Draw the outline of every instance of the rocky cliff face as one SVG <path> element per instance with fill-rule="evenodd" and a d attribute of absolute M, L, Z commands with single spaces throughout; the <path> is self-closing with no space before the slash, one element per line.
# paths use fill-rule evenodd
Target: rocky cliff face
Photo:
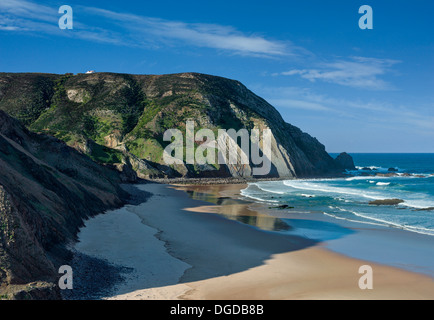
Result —
<path fill-rule="evenodd" d="M 215 132 L 219 129 L 271 129 L 271 171 L 263 177 L 305 177 L 332 174 L 342 169 L 326 152 L 324 146 L 316 139 L 284 121 L 275 108 L 249 90 L 238 81 L 203 74 L 187 73 L 168 75 L 135 75 L 103 73 L 73 75 L 29 74 L 0 74 L 0 108 L 24 122 L 31 131 L 50 133 L 98 162 L 114 165 L 124 172 L 125 180 L 134 179 L 133 171 L 140 177 L 223 177 L 232 176 L 251 177 L 255 166 L 250 159 L 249 163 L 199 165 L 186 163 L 167 165 L 163 160 L 163 150 L 170 143 L 163 140 L 163 133 L 168 129 L 178 129 L 185 133 L 187 119 L 194 121 L 196 130 L 207 128 Z M 201 145 L 201 141 L 194 141 L 194 149 Z M 239 144 L 234 141 L 234 147 Z"/>
<path fill-rule="evenodd" d="M 118 172 L 111 168 L 101 166 L 56 138 L 30 132 L 19 122 L 0 111 L 0 297 L 29 299 L 28 298 L 59 298 L 56 286 L 58 277 L 57 270 L 65 262 L 68 253 L 65 248 L 65 244 L 73 240 L 84 219 L 108 209 L 121 206 L 128 196 L 119 186 L 121 179 Z"/>

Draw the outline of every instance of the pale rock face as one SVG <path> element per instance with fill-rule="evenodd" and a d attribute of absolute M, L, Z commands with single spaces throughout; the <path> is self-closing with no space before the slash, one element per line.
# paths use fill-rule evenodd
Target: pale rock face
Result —
<path fill-rule="evenodd" d="M 115 149 L 116 148 L 122 144 L 121 139 L 122 141 L 122 137 L 119 131 L 116 131 L 104 137 L 105 143 L 105 144 L 107 147 Z"/>
<path fill-rule="evenodd" d="M 295 176 L 293 167 L 288 154 L 286 150 L 277 142 L 273 134 L 272 133 L 271 142 L 271 160 L 277 171 L 279 177 L 293 177 Z"/>
<path fill-rule="evenodd" d="M 283 167 L 284 169 L 280 171 L 279 172 L 279 167 L 277 167 L 278 172 L 281 177 L 296 177 L 295 170 L 290 158 L 290 155 L 289 155 L 287 150 L 281 145 L 279 145 L 279 149 L 283 158 L 283 159 L 287 165 Z"/>
<path fill-rule="evenodd" d="M 79 103 L 83 103 L 84 102 L 87 95 L 87 93 L 85 89 L 83 89 L 79 88 L 81 89 L 68 89 L 67 92 L 67 96 L 69 100 L 75 102 Z"/>
<path fill-rule="evenodd" d="M 234 177 L 250 177 L 252 174 L 252 169 L 249 163 L 249 157 L 237 144 L 227 133 L 220 135 L 217 139 L 217 144 L 218 148 L 222 151 L 226 150 L 226 164 L 229 170 L 230 174 Z M 231 157 L 230 152 L 234 153 Z M 233 161 L 232 159 L 237 160 Z"/>
<path fill-rule="evenodd" d="M 78 141 L 71 145 L 71 147 L 75 148 L 75 149 L 84 154 L 90 154 L 92 153 L 92 149 L 91 145 L 87 139 L 83 139 L 82 141 Z"/>
<path fill-rule="evenodd" d="M 271 130 L 271 148 L 270 160 L 277 173 L 278 177 L 294 177 L 296 176 L 294 168 L 290 157 L 287 150 L 277 141 L 273 131 Z M 255 124 L 254 129 L 259 130 L 260 134 L 260 141 L 261 151 L 264 152 L 264 140 L 263 131 L 266 129 L 270 129 L 268 125 L 264 121 L 259 119 L 255 119 L 254 122 Z"/>
<path fill-rule="evenodd" d="M 247 117 L 244 111 L 239 108 L 234 104 L 231 102 L 230 101 L 229 105 L 234 115 L 238 118 L 245 121 L 246 119 L 247 121 Z"/>
<path fill-rule="evenodd" d="M 226 157 L 226 164 L 230 172 L 233 177 L 252 177 L 254 173 L 251 155 L 245 153 L 229 135 L 225 134 L 220 136 L 217 140 L 217 146 L 222 150 L 228 150 Z M 267 153 L 265 149 L 263 132 L 260 129 L 259 147 L 263 155 L 263 161 L 271 161 L 271 167 L 269 172 L 265 172 L 265 176 L 272 175 L 274 169 L 279 177 L 295 177 L 294 168 L 290 160 L 290 158 L 287 152 L 276 140 L 272 132 L 270 137 L 271 143 L 269 147 L 269 151 L 270 159 L 265 158 Z M 236 158 L 237 162 L 230 161 L 229 150 L 235 150 Z M 257 165 L 260 167 L 264 166 L 264 163 Z M 266 164 L 264 170 L 266 170 Z"/>
<path fill-rule="evenodd" d="M 162 95 L 162 97 L 166 97 L 171 96 L 173 95 L 173 91 L 171 90 L 167 91 Z"/>
<path fill-rule="evenodd" d="M 264 145 L 264 130 L 269 128 L 263 123 L 259 123 L 253 128 L 259 130 L 259 146 L 262 156 L 263 163 L 258 166 L 260 167 L 264 166 L 264 172 L 265 176 L 274 175 L 281 177 L 295 177 L 295 171 L 289 155 L 286 149 L 282 145 L 278 143 L 272 131 L 271 130 L 270 143 L 269 147 Z M 238 163 L 234 164 L 226 163 L 232 176 L 237 177 L 250 177 L 254 175 L 255 171 L 253 170 L 253 166 L 251 156 L 247 154 L 238 146 L 236 142 L 226 135 L 227 150 L 236 150 Z M 221 136 L 217 142 L 221 149 L 224 149 L 224 141 L 222 140 L 224 136 Z M 270 171 L 267 170 L 267 166 L 263 162 L 270 161 L 271 165 Z"/>

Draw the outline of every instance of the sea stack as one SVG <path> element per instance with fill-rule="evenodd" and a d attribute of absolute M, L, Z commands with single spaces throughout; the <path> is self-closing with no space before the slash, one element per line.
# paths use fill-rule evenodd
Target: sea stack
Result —
<path fill-rule="evenodd" d="M 335 162 L 341 167 L 344 169 L 351 170 L 356 170 L 353 159 L 350 155 L 345 152 L 341 152 L 335 159 Z"/>

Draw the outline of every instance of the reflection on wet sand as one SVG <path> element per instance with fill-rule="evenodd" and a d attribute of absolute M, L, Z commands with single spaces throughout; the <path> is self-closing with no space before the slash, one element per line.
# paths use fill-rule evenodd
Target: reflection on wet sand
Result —
<path fill-rule="evenodd" d="M 252 203 L 238 199 L 231 198 L 234 195 L 239 195 L 238 191 L 239 187 L 233 189 L 233 186 L 217 185 L 208 186 L 200 185 L 190 185 L 188 186 L 177 186 L 177 188 L 185 191 L 193 199 L 208 202 L 214 204 L 214 206 L 205 206 L 198 208 L 191 209 L 190 211 L 196 211 L 211 212 L 220 214 L 229 219 L 241 222 L 268 231 L 279 231 L 292 229 L 291 227 L 281 219 L 257 212 L 256 210 L 251 209 Z"/>

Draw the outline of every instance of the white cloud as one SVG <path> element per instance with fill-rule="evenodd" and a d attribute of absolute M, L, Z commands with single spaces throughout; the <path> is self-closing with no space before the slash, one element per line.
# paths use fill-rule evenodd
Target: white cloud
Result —
<path fill-rule="evenodd" d="M 27 21 L 42 21 L 50 23 L 54 23 L 56 27 L 59 16 L 58 18 L 57 13 L 58 8 L 46 6 L 23 0 L 0 0 L 0 11 L 4 18 L 8 18 L 9 23 L 18 23 L 16 24 L 24 23 Z"/>
<path fill-rule="evenodd" d="M 32 32 L 38 35 L 42 33 L 78 38 L 86 40 L 136 47 L 183 46 L 201 47 L 215 49 L 230 53 L 263 57 L 270 57 L 294 55 L 296 50 L 303 50 L 294 46 L 289 42 L 271 40 L 259 35 L 243 33 L 232 27 L 214 24 L 194 23 L 188 23 L 149 17 L 126 13 L 119 13 L 103 9 L 81 6 L 74 6 L 74 15 L 80 13 L 80 21 L 74 18 L 74 32 L 59 32 L 58 23 L 60 16 L 56 7 L 50 7 L 23 0 L 0 0 L 0 30 L 7 31 L 21 31 Z M 102 23 L 103 27 L 98 27 L 94 25 Z M 85 21 L 93 21 L 86 24 Z"/>
<path fill-rule="evenodd" d="M 314 82 L 318 80 L 352 87 L 379 90 L 386 90 L 394 88 L 389 83 L 380 78 L 388 72 L 390 67 L 400 62 L 396 60 L 361 57 L 352 57 L 348 60 L 339 60 L 332 62 L 318 64 L 318 68 L 308 69 L 294 69 L 276 74 L 275 75 L 293 76 L 297 75 L 312 82 Z"/>
<path fill-rule="evenodd" d="M 7 31 L 32 33 L 38 36 L 46 34 L 60 34 L 58 24 L 58 20 L 60 16 L 57 12 L 58 8 L 46 6 L 23 0 L 0 0 L 0 30 Z"/>
<path fill-rule="evenodd" d="M 105 18 L 110 22 L 115 22 L 122 28 L 128 31 L 128 36 L 140 42 L 152 41 L 163 42 L 180 45 L 180 44 L 224 50 L 240 54 L 264 56 L 277 56 L 294 54 L 295 47 L 291 48 L 290 43 L 286 43 L 270 40 L 258 35 L 247 35 L 229 26 L 225 26 L 214 24 L 192 23 L 186 23 L 179 21 L 173 21 L 157 18 L 147 17 L 124 13 L 119 13 L 103 9 L 86 7 L 85 10 L 89 13 Z"/>
<path fill-rule="evenodd" d="M 0 30 L 13 31 L 19 30 L 19 28 L 15 26 L 8 26 L 0 25 Z"/>

